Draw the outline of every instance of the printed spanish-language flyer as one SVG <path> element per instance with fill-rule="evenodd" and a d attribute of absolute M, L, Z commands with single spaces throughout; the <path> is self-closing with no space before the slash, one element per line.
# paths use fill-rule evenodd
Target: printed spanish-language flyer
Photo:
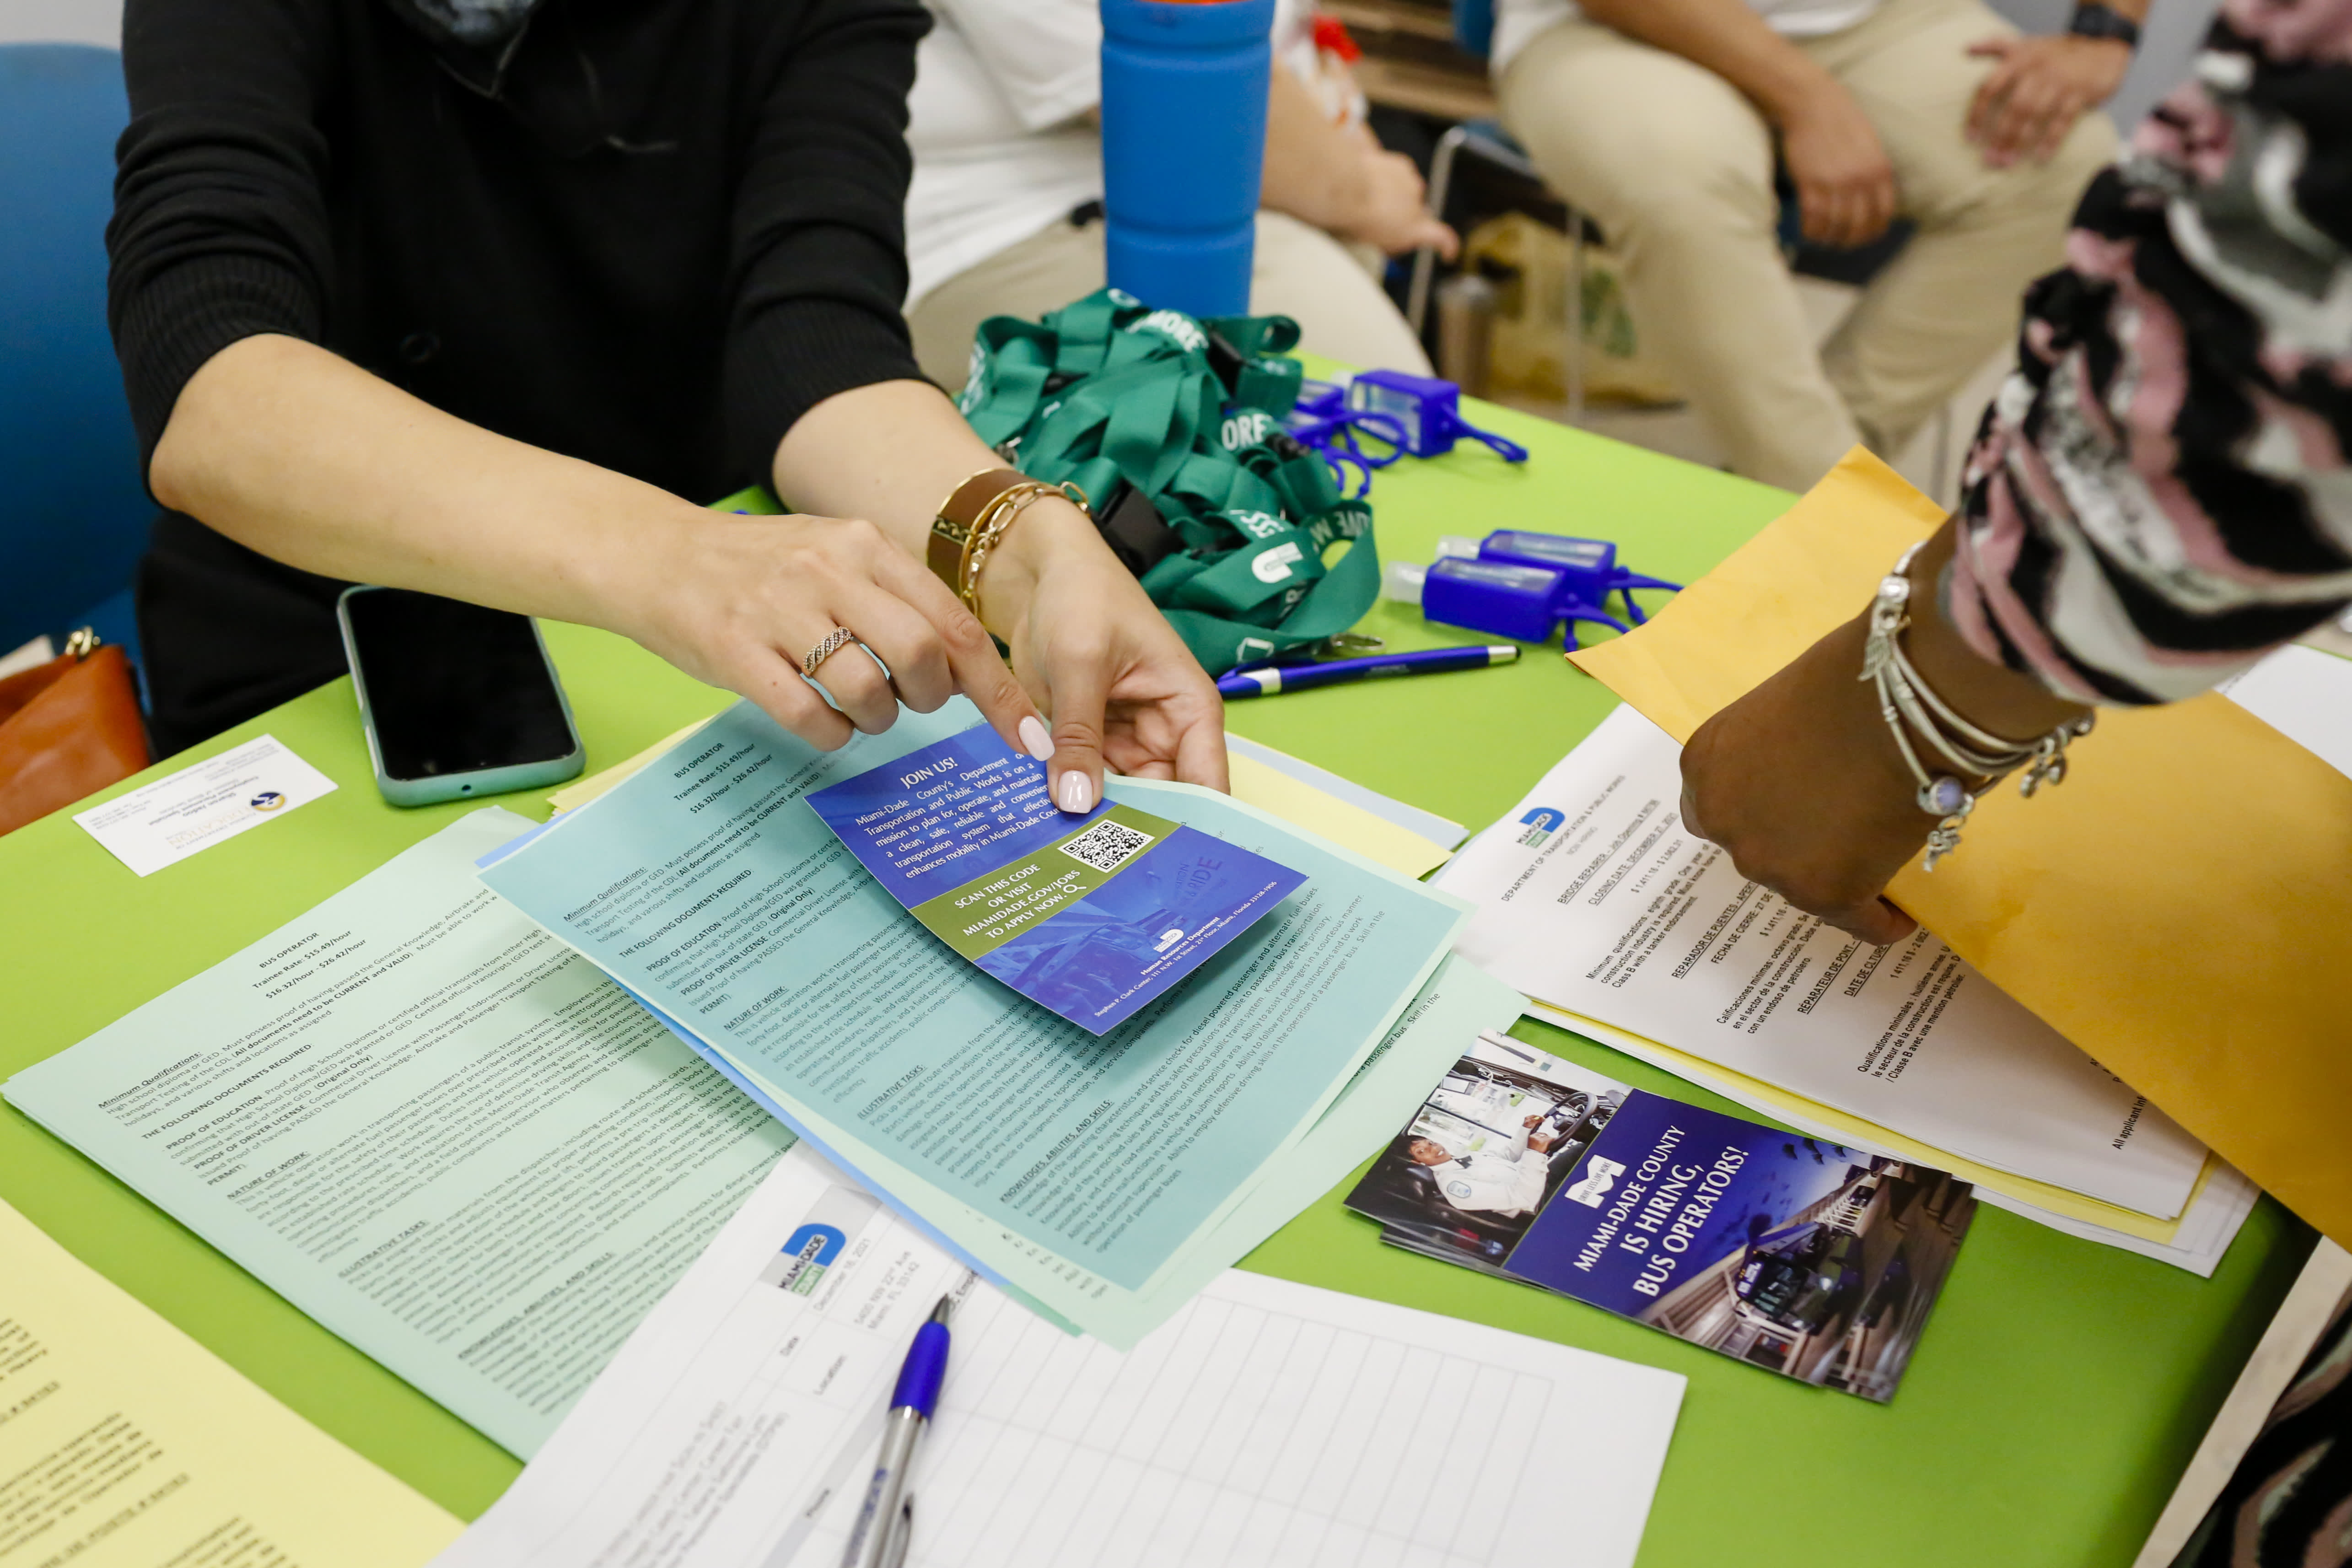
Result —
<path fill-rule="evenodd" d="M 1108 800 L 1076 818 L 1054 806 L 1043 764 L 1013 749 L 983 723 L 806 796 L 813 808 L 874 877 L 928 929 L 982 971 L 1090 1033 L 1103 1035 L 1173 986 L 1255 923 L 1307 880 L 1301 873 L 1194 828 Z"/>
<path fill-rule="evenodd" d="M 1950 1175 L 1644 1093 L 1495 1032 L 1480 1035 L 1346 1200 L 1349 1207 L 1381 1223 L 1389 1244 L 1561 1293 L 1749 1363 L 1884 1404 L 1892 1398 L 1975 1213 L 1973 1189 Z"/>

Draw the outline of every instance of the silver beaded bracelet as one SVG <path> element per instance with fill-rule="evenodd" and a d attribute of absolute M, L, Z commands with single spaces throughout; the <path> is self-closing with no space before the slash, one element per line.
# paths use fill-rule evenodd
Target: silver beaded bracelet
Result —
<path fill-rule="evenodd" d="M 1977 795 L 1959 775 L 1979 777 L 1979 790 L 2022 766 L 2020 793 L 2029 798 L 2042 785 L 2061 784 L 2066 774 L 2066 745 L 2092 731 L 2095 715 L 2071 721 L 2023 743 L 1993 735 L 1962 718 L 1925 684 L 1901 647 L 1900 633 L 1908 626 L 1909 568 L 1924 542 L 1908 549 L 1881 583 L 1873 604 L 1861 679 L 1875 684 L 1882 714 L 1917 786 L 1918 808 L 1938 819 L 1927 840 L 1925 869 L 1932 873 L 1939 858 L 1957 849 L 1961 827 L 1976 805 Z M 1913 731 L 1956 772 L 1930 776 L 1910 738 Z"/>

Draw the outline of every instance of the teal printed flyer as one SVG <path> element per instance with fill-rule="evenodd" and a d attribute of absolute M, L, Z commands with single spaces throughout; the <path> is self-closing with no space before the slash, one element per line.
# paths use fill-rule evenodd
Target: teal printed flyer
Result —
<path fill-rule="evenodd" d="M 1045 768 L 982 724 L 808 795 L 812 808 L 875 878 L 930 931 L 988 974 L 1092 1034 L 1104 1034 L 1181 982 L 1307 882 L 1298 872 L 1197 829 L 1107 800 L 1081 816 L 1065 815 L 1051 803 Z"/>

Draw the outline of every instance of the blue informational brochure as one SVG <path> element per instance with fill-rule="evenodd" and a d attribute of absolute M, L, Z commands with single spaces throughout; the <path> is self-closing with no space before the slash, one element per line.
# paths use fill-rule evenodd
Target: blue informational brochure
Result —
<path fill-rule="evenodd" d="M 1502 1035 L 1477 1038 L 1347 1199 L 1348 1206 L 1381 1223 L 1389 1244 L 1548 1289 L 1757 1365 L 1883 1403 L 1892 1397 L 1975 1212 L 1972 1188 L 1950 1175 L 1635 1090 Z"/>
<path fill-rule="evenodd" d="M 1297 871 L 1197 829 L 1107 799 L 1081 816 L 1063 814 L 1050 799 L 1045 767 L 982 724 L 806 795 L 809 805 L 884 888 L 955 952 L 1013 990 L 1095 1035 L 1104 1034 L 1171 989 L 1268 913 L 1307 880 Z"/>

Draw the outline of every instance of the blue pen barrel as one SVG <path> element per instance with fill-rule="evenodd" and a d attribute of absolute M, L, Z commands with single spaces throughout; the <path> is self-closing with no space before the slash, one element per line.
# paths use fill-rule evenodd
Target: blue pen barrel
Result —
<path fill-rule="evenodd" d="M 1274 0 L 1102 0 L 1101 115 L 1108 283 L 1149 305 L 1174 309 L 1197 317 L 1246 314 L 1265 134 Z"/>
<path fill-rule="evenodd" d="M 934 1410 L 948 1364 L 950 1332 L 945 1323 L 929 1321 L 918 1329 L 891 1397 L 891 1408 L 912 1407 L 928 1419 Z"/>

